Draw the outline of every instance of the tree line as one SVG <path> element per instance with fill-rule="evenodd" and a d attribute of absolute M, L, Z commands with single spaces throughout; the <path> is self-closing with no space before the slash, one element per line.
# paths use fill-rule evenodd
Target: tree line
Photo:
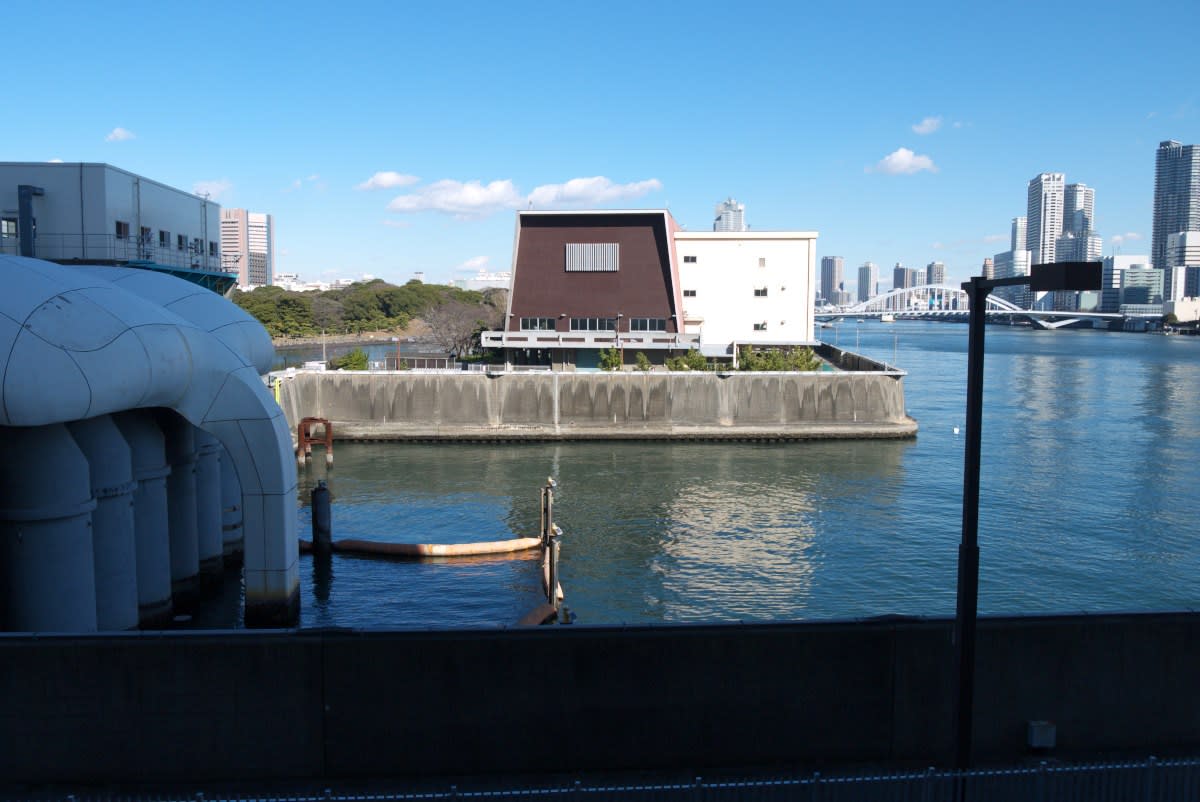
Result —
<path fill-rule="evenodd" d="M 475 291 L 440 285 L 430 285 L 414 279 L 401 286 L 377 279 L 327 291 L 298 292 L 265 285 L 248 292 L 235 290 L 231 300 L 261 322 L 273 338 L 315 336 L 322 334 L 350 334 L 372 331 L 405 329 L 416 317 L 430 325 L 432 338 L 449 351 L 463 352 L 471 349 L 471 337 L 479 331 L 497 326 L 503 315 L 506 290 Z"/>

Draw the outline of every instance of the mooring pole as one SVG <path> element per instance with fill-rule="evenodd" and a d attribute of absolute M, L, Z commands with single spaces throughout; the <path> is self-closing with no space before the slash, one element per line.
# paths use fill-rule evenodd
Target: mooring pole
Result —
<path fill-rule="evenodd" d="M 331 497 L 325 480 L 319 480 L 317 485 L 311 492 L 312 529 L 314 554 L 324 557 L 330 555 L 332 551 Z"/>

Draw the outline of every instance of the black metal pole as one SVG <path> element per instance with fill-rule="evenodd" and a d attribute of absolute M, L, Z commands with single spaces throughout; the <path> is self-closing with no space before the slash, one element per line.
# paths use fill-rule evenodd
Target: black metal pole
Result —
<path fill-rule="evenodd" d="M 964 468 L 962 533 L 959 549 L 955 640 L 956 694 L 954 702 L 955 718 L 955 769 L 970 768 L 971 761 L 979 559 L 978 532 L 979 494 L 984 363 L 985 305 L 991 289 L 981 277 L 962 284 L 969 296 L 969 326 L 966 411 L 966 438 Z"/>

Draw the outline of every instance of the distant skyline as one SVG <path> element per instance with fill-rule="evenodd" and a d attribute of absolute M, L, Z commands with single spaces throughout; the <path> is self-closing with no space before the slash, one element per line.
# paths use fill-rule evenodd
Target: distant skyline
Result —
<path fill-rule="evenodd" d="M 732 16 L 722 3 L 692 3 L 685 7 L 529 3 L 519 9 L 479 2 L 417 7 L 378 2 L 347 4 L 331 15 L 325 3 L 191 4 L 49 2 L 6 8 L 7 56 L 17 73 L 6 85 L 0 161 L 102 161 L 234 207 L 273 215 L 276 270 L 314 281 L 367 274 L 402 283 L 421 271 L 431 283 L 510 268 L 516 208 L 666 208 L 691 231 L 712 230 L 714 206 L 730 196 L 744 205 L 747 227 L 818 231 L 817 256 L 842 256 L 846 265 L 944 262 L 949 283 L 978 273 L 984 258 L 1006 249 L 1012 219 L 1025 214 L 1027 182 L 1042 172 L 1059 172 L 1095 190 L 1095 225 L 1105 252 L 1150 253 L 1156 148 L 1164 139 L 1200 144 L 1200 93 L 1189 48 L 1161 46 L 1164 28 L 1197 30 L 1200 7 L 1194 0 L 1167 0 L 1161 4 L 1091 3 L 1083 15 L 1074 7 L 1023 2 L 977 9 L 947 2 L 816 7 L 748 3 Z M 62 46 L 67 40 L 95 43 L 86 49 Z"/>

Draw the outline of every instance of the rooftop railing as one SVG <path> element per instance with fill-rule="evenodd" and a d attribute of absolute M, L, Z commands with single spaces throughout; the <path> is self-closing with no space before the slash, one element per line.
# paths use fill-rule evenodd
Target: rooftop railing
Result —
<path fill-rule="evenodd" d="M 34 254 L 36 258 L 59 261 L 68 260 L 118 262 L 146 261 L 173 267 L 211 272 L 236 273 L 237 267 L 222 266 L 220 254 L 210 255 L 204 251 L 207 245 L 197 249 L 190 240 L 181 250 L 176 243 L 164 246 L 153 239 L 141 240 L 135 236 L 118 237 L 114 234 L 45 233 L 39 232 L 34 242 Z M 0 241 L 0 253 L 8 255 L 20 255 L 20 237 L 2 237 Z"/>

